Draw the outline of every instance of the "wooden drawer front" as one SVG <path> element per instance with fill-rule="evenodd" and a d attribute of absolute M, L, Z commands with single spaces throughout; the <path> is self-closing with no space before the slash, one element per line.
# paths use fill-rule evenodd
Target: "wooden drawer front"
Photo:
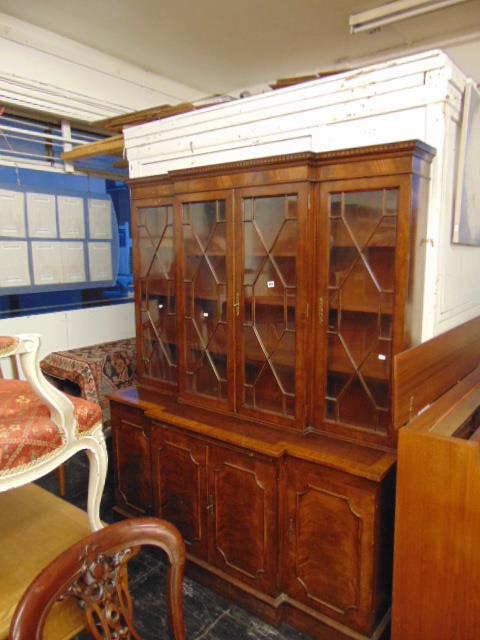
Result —
<path fill-rule="evenodd" d="M 153 422 L 152 450 L 154 485 L 155 514 L 175 524 L 181 533 L 187 546 L 187 551 L 201 558 L 207 557 L 206 527 L 206 466 L 207 450 L 206 445 L 196 439 L 154 423 Z"/>
<path fill-rule="evenodd" d="M 144 420 L 143 410 L 112 404 L 111 418 L 114 466 L 116 479 L 115 486 L 116 504 L 119 509 L 135 515 L 151 514 L 152 509 L 152 493 L 150 455 L 150 434 L 148 421 Z"/>
<path fill-rule="evenodd" d="M 275 533 L 277 513 L 277 506 L 274 464 L 251 454 L 211 446 L 209 456 L 209 509 L 210 517 L 209 556 L 210 562 L 243 582 L 268 593 L 273 593 L 275 582 L 277 561 L 276 556 L 278 547 Z"/>
<path fill-rule="evenodd" d="M 288 523 L 287 542 L 288 552 L 287 591 L 290 596 L 349 626 L 367 634 L 372 633 L 374 616 L 373 603 L 376 487 L 367 481 L 358 481 L 353 477 L 307 463 L 291 460 L 287 463 L 288 473 L 287 501 Z"/>

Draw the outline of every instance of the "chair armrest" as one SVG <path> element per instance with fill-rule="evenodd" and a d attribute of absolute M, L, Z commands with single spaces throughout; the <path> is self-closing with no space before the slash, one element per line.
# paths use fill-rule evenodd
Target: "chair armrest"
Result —
<path fill-rule="evenodd" d="M 72 402 L 46 379 L 39 366 L 39 350 L 41 342 L 40 334 L 31 333 L 14 336 L 0 337 L 0 357 L 18 356 L 24 376 L 36 394 L 49 409 L 51 419 L 63 434 L 67 442 L 75 440 L 75 427 L 74 408 Z"/>

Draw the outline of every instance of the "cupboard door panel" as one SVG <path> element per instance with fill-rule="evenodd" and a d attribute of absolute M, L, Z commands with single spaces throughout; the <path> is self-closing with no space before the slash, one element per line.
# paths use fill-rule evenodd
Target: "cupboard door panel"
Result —
<path fill-rule="evenodd" d="M 345 479 L 343 475 L 301 462 L 288 462 L 287 510 L 288 514 L 288 556 L 287 589 L 290 596 L 348 625 L 367 633 L 373 628 L 373 590 L 376 499 L 376 491 L 362 482 L 363 486 L 355 487 L 353 478 Z"/>
<path fill-rule="evenodd" d="M 182 277 L 181 295 L 182 303 L 182 332 L 184 347 L 181 386 L 182 394 L 212 407 L 233 407 L 233 387 L 230 382 L 232 377 L 230 369 L 233 365 L 231 358 L 233 333 L 232 326 L 231 280 L 233 275 L 232 222 L 231 193 L 221 191 L 197 194 L 177 199 L 177 214 L 182 232 L 181 251 Z"/>
<path fill-rule="evenodd" d="M 207 453 L 206 446 L 197 440 L 155 424 L 152 449 L 153 461 L 155 508 L 157 515 L 175 524 L 182 535 L 187 546 L 187 551 L 201 558 L 206 558 L 206 459 Z"/>
<path fill-rule="evenodd" d="M 407 246 L 408 224 L 410 213 L 410 195 L 403 177 L 393 176 L 388 178 L 376 178 L 325 183 L 320 186 L 320 206 L 324 215 L 318 230 L 319 253 L 318 278 L 322 283 L 317 301 L 319 324 L 317 340 L 317 388 L 322 389 L 317 400 L 317 424 L 341 432 L 350 427 L 361 428 L 367 437 L 381 439 L 388 435 L 391 418 L 390 403 L 390 385 L 393 355 L 404 347 L 404 307 L 406 294 L 408 266 L 402 254 Z"/>
<path fill-rule="evenodd" d="M 150 431 L 148 422 L 144 420 L 144 414 L 141 409 L 137 410 L 112 403 L 111 418 L 114 469 L 116 479 L 115 483 L 116 505 L 122 511 L 135 515 L 141 515 L 150 514 L 152 509 L 152 495 L 150 457 Z"/>
<path fill-rule="evenodd" d="M 178 384 L 178 370 L 177 303 L 176 294 L 177 272 L 174 225 L 174 210 L 172 201 L 153 200 L 140 202 L 134 207 L 133 214 L 134 259 L 136 280 L 138 372 L 141 378 L 150 384 L 154 382 L 167 387 Z"/>
<path fill-rule="evenodd" d="M 281 424 L 303 426 L 305 398 L 303 339 L 308 280 L 305 276 L 308 259 L 305 240 L 308 202 L 306 186 L 297 184 L 252 188 L 239 190 L 236 201 L 237 259 L 236 302 L 238 356 L 237 361 L 237 406 L 241 412 Z"/>
<path fill-rule="evenodd" d="M 239 453 L 216 447 L 210 449 L 209 476 L 209 491 L 212 507 L 210 521 L 210 561 L 221 569 L 257 589 L 272 593 L 274 589 L 277 541 L 275 536 L 276 516 L 277 507 L 276 502 L 275 469 L 273 463 L 260 460 L 245 453 Z"/>

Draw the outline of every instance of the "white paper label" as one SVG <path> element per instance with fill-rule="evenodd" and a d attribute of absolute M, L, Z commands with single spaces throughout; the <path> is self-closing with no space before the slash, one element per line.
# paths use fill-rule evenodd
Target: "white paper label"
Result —
<path fill-rule="evenodd" d="M 274 288 L 275 286 L 275 282 L 273 281 L 267 281 L 267 288 Z"/>

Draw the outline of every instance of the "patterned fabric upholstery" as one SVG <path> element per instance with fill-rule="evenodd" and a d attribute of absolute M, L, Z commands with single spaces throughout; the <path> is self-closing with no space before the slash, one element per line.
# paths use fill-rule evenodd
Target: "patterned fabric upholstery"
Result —
<path fill-rule="evenodd" d="M 40 364 L 43 373 L 61 380 L 68 380 L 78 385 L 81 391 L 82 398 L 100 404 L 103 412 L 103 425 L 108 426 L 110 419 L 110 410 L 107 396 L 119 389 L 135 384 L 136 362 L 135 338 L 131 338 L 64 351 L 54 352 L 45 357 Z"/>
<path fill-rule="evenodd" d="M 15 351 L 17 347 L 18 343 L 18 339 L 14 337 L 6 336 L 0 336 L 0 357 L 7 356 Z"/>
<path fill-rule="evenodd" d="M 51 421 L 48 407 L 42 403 L 26 381 L 15 380 L 0 380 L 0 477 L 28 467 L 53 454 L 63 443 L 61 434 L 55 424 Z M 98 424 L 102 418 L 101 408 L 97 405 L 82 399 L 69 397 L 73 403 L 78 432 L 84 434 Z"/>

